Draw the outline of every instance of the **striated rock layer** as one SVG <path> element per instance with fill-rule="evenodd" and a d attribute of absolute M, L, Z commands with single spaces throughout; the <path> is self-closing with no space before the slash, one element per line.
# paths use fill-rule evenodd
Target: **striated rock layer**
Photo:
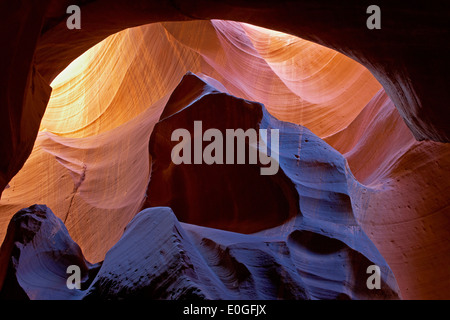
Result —
<path fill-rule="evenodd" d="M 221 21 L 191 21 L 193 22 L 154 24 L 126 30 L 110 37 L 79 58 L 52 82 L 53 91 L 31 155 L 22 169 L 9 184 L 10 188 L 4 190 L 0 204 L 0 238 L 4 237 L 9 220 L 19 210 L 37 203 L 45 203 L 63 220 L 75 241 L 79 244 L 90 261 L 100 261 L 121 235 L 123 229 L 142 206 L 150 176 L 148 142 L 154 125 L 159 119 L 172 93 L 186 72 L 191 71 L 223 92 L 242 98 L 263 103 L 271 113 L 279 119 L 304 125 L 322 138 L 346 127 L 379 89 L 380 85 L 366 69 L 354 61 L 334 51 L 295 37 L 235 22 Z M 183 97 L 171 100 L 183 106 L 188 105 L 198 94 L 196 87 L 182 92 Z M 283 63 L 290 67 L 292 63 L 305 67 L 295 68 L 287 75 Z M 276 49 L 290 43 L 276 62 Z M 340 76 L 335 82 L 323 80 L 325 75 Z"/>
<path fill-rule="evenodd" d="M 68 1 L 62 0 L 35 1 L 26 6 L 3 2 L 1 6 L 3 27 L 2 81 L 5 85 L 0 92 L 1 112 L 4 116 L 1 124 L 0 191 L 4 190 L 9 182 L 18 172 L 30 154 L 50 95 L 50 83 L 69 63 L 88 49 L 108 36 L 124 29 L 154 22 L 214 19 L 242 21 L 299 36 L 334 49 L 360 62 L 374 74 L 387 91 L 413 134 L 419 140 L 429 139 L 448 143 L 450 134 L 447 103 L 450 99 L 447 84 L 448 56 L 450 52 L 448 40 L 450 29 L 446 2 L 441 0 L 404 4 L 381 0 L 376 4 L 383 8 L 383 26 L 381 30 L 369 30 L 365 24 L 367 7 L 369 3 L 353 0 L 343 5 L 340 1 L 328 0 L 316 3 L 305 1 L 287 1 L 267 0 L 256 2 L 247 0 L 236 2 L 221 1 L 212 3 L 204 0 L 178 1 L 159 1 L 137 0 L 132 3 L 120 0 L 97 0 L 80 3 L 83 13 L 83 25 L 81 30 L 69 31 L 66 26 Z M 8 26 L 21 26 L 16 28 L 8 28 Z"/>
<path fill-rule="evenodd" d="M 379 91 L 352 123 L 344 130 L 324 140 L 329 143 L 346 157 L 353 175 L 366 186 L 361 195 L 352 197 L 352 201 L 357 204 L 356 216 L 366 232 L 389 263 L 401 288 L 403 297 L 416 299 L 430 297 L 449 300 L 450 270 L 444 266 L 450 264 L 450 244 L 449 240 L 450 220 L 448 215 L 450 211 L 450 198 L 446 192 L 450 187 L 450 145 L 427 141 L 419 142 L 415 140 L 383 89 Z"/>
<path fill-rule="evenodd" d="M 238 5 L 179 7 L 190 16 L 226 17 L 254 23 L 301 35 L 343 52 L 368 67 L 385 88 L 362 66 L 345 56 L 296 37 L 241 23 L 220 20 L 160 23 L 129 29 L 108 38 L 81 57 L 52 83 L 52 96 L 46 108 L 51 89 L 49 84 L 68 63 L 100 40 L 130 24 L 187 19 L 183 13 L 173 11 L 172 3 L 153 4 L 147 0 L 144 9 L 138 0 L 132 9 L 123 2 L 105 10 L 102 1 L 93 1 L 83 7 L 83 30 L 69 33 L 65 27 L 65 5 L 52 0 L 47 12 L 44 0 L 23 15 L 24 7 L 13 7 L 15 14 L 7 15 L 6 24 L 21 16 L 28 26 L 8 33 L 3 44 L 21 50 L 3 50 L 5 85 L 0 93 L 2 101 L 0 187 L 3 191 L 0 203 L 0 238 L 5 238 L 8 224 L 16 212 L 37 203 L 47 204 L 63 222 L 89 261 L 99 262 L 123 234 L 123 229 L 143 206 L 149 206 L 153 200 L 145 188 L 152 184 L 148 144 L 154 126 L 166 110 L 192 105 L 206 87 L 202 85 L 181 91 L 183 98 L 172 92 L 189 69 L 210 84 L 206 93 L 221 92 L 264 104 L 269 112 L 280 120 L 304 125 L 343 155 L 348 162 L 345 177 L 347 201 L 333 195 L 330 200 L 346 204 L 336 208 L 353 211 L 351 215 L 374 243 L 393 271 L 403 298 L 449 298 L 450 275 L 449 218 L 450 199 L 446 193 L 450 182 L 449 144 L 415 139 L 448 140 L 447 98 L 445 66 L 448 62 L 448 42 L 444 42 L 448 21 L 445 9 L 429 15 L 429 3 L 403 11 L 389 2 L 383 5 L 383 28 L 380 32 L 354 27 L 365 22 L 360 13 L 367 8 L 361 4 L 344 8 L 341 4 L 321 3 L 320 11 L 312 5 L 298 4 L 289 10 L 293 18 L 289 18 L 281 3 L 262 2 L 257 9 L 253 4 L 236 9 Z M 322 196 L 322 166 L 310 179 L 318 185 L 313 195 L 299 196 L 299 206 L 325 213 Z M 265 196 L 288 180 L 296 180 L 295 173 L 283 168 L 275 181 L 265 180 Z M 266 224 L 270 215 L 265 214 L 260 225 L 250 226 L 249 232 L 275 226 L 292 217 L 291 202 L 283 215 Z M 199 225 L 211 216 L 200 204 L 200 215 L 174 211 L 182 220 L 193 217 Z M 211 226 L 237 231 L 236 224 L 210 221 Z M 282 185 L 288 196 L 272 194 L 275 199 L 291 199 L 292 184 Z M 198 196 L 191 190 L 177 190 L 181 196 Z M 255 184 L 259 181 L 245 170 L 246 178 Z M 34 142 L 33 151 L 21 171 L 14 177 L 31 151 Z M 324 157 L 324 163 L 333 163 L 331 153 Z M 178 204 L 176 199 L 164 199 L 163 203 Z M 279 209 L 275 203 L 261 209 Z M 316 196 L 322 199 L 320 204 L 310 200 Z M 103 25 L 99 26 L 98 15 L 101 11 Z M 297 148 L 306 145 L 299 139 Z M 400 27 L 392 21 L 407 23 Z M 120 10 L 122 19 L 116 19 Z"/>
<path fill-rule="evenodd" d="M 12 220 L 0 256 L 8 269 L 3 281 L 2 296 L 6 298 L 28 297 L 33 299 L 60 298 L 104 298 L 108 299 L 137 298 L 175 299 L 188 298 L 225 299 L 392 299 L 400 296 L 396 281 L 389 267 L 355 219 L 351 197 L 358 185 L 340 154 L 304 127 L 277 120 L 261 104 L 237 98 L 221 92 L 189 72 L 183 79 L 172 95 L 150 138 L 151 178 L 144 206 L 153 206 L 136 215 L 117 242 L 107 253 L 101 267 L 93 266 L 87 262 L 61 222 L 45 207 L 35 206 L 17 213 Z M 172 161 L 170 136 L 174 128 L 189 127 L 195 119 L 202 121 L 205 130 L 210 127 L 222 130 L 233 128 L 279 129 L 279 151 L 267 144 L 266 155 L 278 153 L 280 168 L 275 176 L 261 176 L 258 164 L 181 165 L 177 167 Z M 80 261 L 83 268 L 84 288 L 78 291 L 67 289 L 60 271 Z M 381 290 L 369 290 L 366 284 L 368 267 L 375 264 L 381 268 Z M 183 92 L 198 93 L 186 104 Z M 36 271 L 30 273 L 31 266 L 37 266 Z"/>

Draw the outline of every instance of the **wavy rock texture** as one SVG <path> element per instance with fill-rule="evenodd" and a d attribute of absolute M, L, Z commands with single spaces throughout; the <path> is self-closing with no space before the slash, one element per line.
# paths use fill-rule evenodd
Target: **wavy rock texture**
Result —
<path fill-rule="evenodd" d="M 358 0 L 350 0 L 344 5 L 338 0 L 325 0 L 320 2 L 264 0 L 257 2 L 247 0 L 239 1 L 218 1 L 212 2 L 203 0 L 175 1 L 136 0 L 131 3 L 121 0 L 95 0 L 79 3 L 83 12 L 83 26 L 81 30 L 68 30 L 66 25 L 67 15 L 66 10 L 70 3 L 66 0 L 31 0 L 27 6 L 5 1 L 1 3 L 3 30 L 1 35 L 3 44 L 1 74 L 3 86 L 0 95 L 2 119 L 1 126 L 0 188 L 1 193 L 21 168 L 30 154 L 50 95 L 50 83 L 71 61 L 108 36 L 124 29 L 154 22 L 220 19 L 242 21 L 299 36 L 334 49 L 360 62 L 374 74 L 387 91 L 413 134 L 418 140 L 449 141 L 450 134 L 447 102 L 450 98 L 447 86 L 450 48 L 448 40 L 450 20 L 445 0 L 436 0 L 404 4 L 385 0 L 376 2 L 383 9 L 383 27 L 379 30 L 369 30 L 365 25 L 366 11 L 369 4 Z"/>
<path fill-rule="evenodd" d="M 204 21 L 196 22 L 156 24 L 135 28 L 113 35 L 78 59 L 51 84 L 54 88 L 32 154 L 22 170 L 10 183 L 10 188 L 5 190 L 0 201 L 1 223 L 0 236 L 4 237 L 7 225 L 14 212 L 37 203 L 45 203 L 63 220 L 75 241 L 81 246 L 90 261 L 101 261 L 109 248 L 119 239 L 123 229 L 142 205 L 149 179 L 148 141 L 154 125 L 158 120 L 171 94 L 187 71 L 192 71 L 218 88 L 235 96 L 265 104 L 268 110 L 282 120 L 292 119 L 320 134 L 330 134 L 345 126 L 341 122 L 324 124 L 320 119 L 328 116 L 335 117 L 344 114 L 350 119 L 355 116 L 381 87 L 371 74 L 355 62 L 333 51 L 295 37 L 283 35 L 283 45 L 290 41 L 292 53 L 285 55 L 286 61 L 302 61 L 300 48 L 314 67 L 312 72 L 333 69 L 342 73 L 343 79 L 340 85 L 349 89 L 357 87 L 359 92 L 367 90 L 360 98 L 354 98 L 354 110 L 347 108 L 348 92 L 332 94 L 332 89 L 321 89 L 325 96 L 314 104 L 306 102 L 310 97 L 307 91 L 302 99 L 300 92 L 291 91 L 253 46 L 253 41 L 261 47 L 280 37 L 279 33 L 271 34 L 258 28 L 233 22 Z M 299 87 L 306 87 L 317 82 L 320 76 L 307 77 L 304 81 L 300 75 L 293 78 Z M 280 43 L 270 50 L 270 46 L 260 51 L 270 56 Z"/>
<path fill-rule="evenodd" d="M 370 297 L 369 291 L 359 279 L 364 279 L 365 271 L 370 264 L 385 265 L 377 252 L 354 218 L 351 197 L 359 186 L 351 174 L 343 157 L 306 128 L 277 120 L 268 113 L 262 105 L 233 97 L 215 90 L 192 75 L 186 75 L 176 90 L 191 92 L 192 86 L 203 87 L 197 99 L 180 110 L 174 109 L 169 112 L 164 111 L 160 121 L 155 127 L 150 140 L 150 153 L 152 157 L 152 176 L 148 190 L 148 198 L 144 206 L 157 206 L 166 205 L 172 207 L 181 221 L 239 232 L 253 232 L 261 230 L 252 241 L 253 235 L 245 236 L 252 242 L 262 241 L 259 237 L 274 238 L 289 244 L 287 250 L 303 281 L 311 286 L 306 285 L 309 298 L 334 299 L 348 294 L 353 298 Z M 193 120 L 202 120 L 203 130 L 214 128 L 222 130 L 224 137 L 226 128 L 280 129 L 279 169 L 279 174 L 267 177 L 259 175 L 259 165 L 238 165 L 225 167 L 221 164 L 205 165 L 188 164 L 174 165 L 170 157 L 172 149 L 177 142 L 170 141 L 173 130 L 177 128 L 187 128 L 193 137 L 192 126 Z M 350 291 L 340 289 L 343 284 L 336 284 L 334 291 L 320 285 L 317 279 L 334 282 L 349 281 Z M 390 272 L 384 271 L 383 277 L 392 291 L 398 290 Z M 181 105 L 175 98 L 183 96 L 176 91 L 169 101 L 168 106 Z M 397 296 L 392 292 L 386 294 L 385 298 Z M 351 270 L 337 267 L 349 265 Z M 204 230 L 196 236 L 202 239 Z M 280 195 L 277 190 L 283 191 Z"/>
<path fill-rule="evenodd" d="M 0 200 L 0 237 L 5 237 L 8 224 L 15 212 L 37 203 L 46 203 L 64 223 L 89 262 L 107 261 L 107 253 L 113 254 L 125 227 L 145 203 L 151 177 L 148 144 L 153 128 L 163 114 L 191 105 L 203 95 L 224 97 L 228 95 L 262 103 L 273 116 L 292 125 L 271 120 L 284 129 L 287 154 L 282 172 L 297 188 L 301 217 L 277 228 L 278 220 L 255 228 L 272 228 L 255 236 L 254 255 L 267 237 L 279 237 L 290 250 L 301 253 L 292 255 L 289 262 L 305 268 L 303 273 L 288 273 L 308 280 L 291 280 L 298 285 L 291 290 L 300 297 L 337 297 L 338 292 L 353 298 L 369 297 L 354 285 L 361 276 L 351 276 L 351 288 L 342 288 L 342 280 L 365 259 L 391 266 L 403 298 L 448 298 L 449 277 L 449 199 L 445 192 L 449 183 L 449 144 L 428 141 L 416 142 L 409 128 L 418 136 L 445 140 L 445 134 L 439 122 L 432 123 L 435 113 L 422 117 L 423 109 L 404 110 L 407 101 L 412 106 L 425 99 L 421 87 L 416 96 L 402 93 L 411 89 L 408 76 L 392 72 L 397 82 L 387 81 L 376 59 L 357 59 L 368 65 L 403 111 L 401 115 L 375 78 L 362 66 L 341 54 L 298 38 L 241 23 L 215 20 L 154 24 L 126 30 L 108 38 L 78 59 L 52 83 L 53 91 L 32 152 L 21 171 L 10 181 Z M 107 27 L 108 16 L 105 12 L 105 28 L 71 48 L 71 40 L 55 45 L 55 39 L 66 33 L 46 22 L 46 40 L 41 39 L 36 57 L 37 69 L 27 84 L 35 89 L 33 98 L 28 97 L 36 117 L 27 111 L 22 126 L 28 142 L 45 106 L 50 91 L 47 84 L 75 57 L 110 33 L 121 29 L 120 23 Z M 199 253 L 209 256 L 210 266 L 198 266 L 227 278 L 229 259 L 214 266 L 222 252 L 229 251 L 225 241 L 230 233 L 197 226 L 181 224 Z M 327 270 L 308 269 L 301 257 L 315 258 L 331 257 L 328 262 L 344 261 L 347 265 L 338 276 L 338 283 L 321 292 L 322 284 L 312 272 L 331 277 Z M 192 71 L 209 84 L 191 87 L 177 98 L 175 89 L 186 71 Z M 110 296 L 133 289 L 125 281 L 102 292 L 100 284 L 91 295 Z M 225 280 L 227 289 L 217 294 L 203 287 L 192 291 L 209 298 L 224 294 L 235 297 Z M 257 259 L 252 264 L 238 259 L 254 275 L 258 273 L 256 266 L 260 261 L 278 261 L 280 255 Z M 15 167 L 7 167 L 8 174 L 16 170 L 27 151 L 24 147 L 21 153 L 12 152 Z M 218 249 L 205 249 L 200 234 L 208 233 Z M 346 54 L 355 58 L 361 53 L 345 47 Z M 238 238 L 245 243 L 252 235 L 232 234 Z M 99 273 L 98 283 L 113 282 L 106 274 L 101 278 Z M 91 28 L 89 14 L 85 18 L 87 31 Z M 331 253 L 320 246 L 324 242 L 333 249 Z M 377 247 L 387 264 L 365 235 L 364 231 Z M 333 212 L 342 219 L 337 223 L 331 218 Z M 326 177 L 337 179 L 338 183 L 326 182 Z M 194 223 L 202 224 L 203 214 Z M 295 123 L 309 128 L 299 130 Z M 11 180 L 5 174 L 1 183 Z M 333 148 L 318 139 L 323 137 Z M 393 289 L 395 280 L 388 280 Z"/>
<path fill-rule="evenodd" d="M 272 175 L 262 175 L 259 166 L 250 163 L 250 152 L 267 153 L 264 146 L 248 140 L 244 141 L 245 164 L 237 164 L 238 141 L 233 148 L 233 164 L 229 164 L 229 145 L 226 130 L 260 130 L 259 122 L 263 121 L 264 111 L 260 105 L 220 92 L 189 72 L 183 79 L 170 98 L 160 120 L 153 130 L 149 146 L 151 161 L 151 177 L 144 207 L 164 206 L 171 207 L 181 221 L 226 230 L 238 232 L 251 233 L 274 227 L 297 215 L 299 211 L 298 196 L 295 187 L 282 170 L 278 170 Z M 222 140 L 213 142 L 219 144 L 213 154 L 221 154 L 220 164 L 206 164 L 202 158 L 201 164 L 195 164 L 194 153 L 199 141 L 198 136 L 209 129 L 221 130 Z M 181 142 L 191 147 L 189 163 L 176 165 L 172 162 L 172 151 L 179 142 L 171 141 L 172 132 L 180 128 L 186 128 L 191 136 L 190 142 Z M 198 96 L 192 98 L 192 102 L 186 104 L 184 92 L 199 92 Z M 194 129 L 194 121 L 201 121 L 201 133 Z M 200 151 L 203 156 L 203 150 L 209 143 L 204 141 Z M 268 132 L 267 139 L 269 145 L 270 137 Z M 274 169 L 279 164 L 275 161 Z"/>
<path fill-rule="evenodd" d="M 404 297 L 413 298 L 422 298 L 431 297 L 443 299 L 449 299 L 448 288 L 450 284 L 449 271 L 445 266 L 450 263 L 449 221 L 450 199 L 446 193 L 450 186 L 450 145 L 431 141 L 421 142 L 416 141 L 400 117 L 393 104 L 384 91 L 380 90 L 350 126 L 325 140 L 345 156 L 353 173 L 358 180 L 365 184 L 366 188 L 361 195 L 352 197 L 352 201 L 357 204 L 356 216 L 366 232 L 389 263 L 401 288 Z"/>
<path fill-rule="evenodd" d="M 1 288 L 0 295 L 1 299 L 33 299 L 37 300 L 52 299 L 76 299 L 82 296 L 80 292 L 75 290 L 69 290 L 66 285 L 67 277 L 67 266 L 76 265 L 80 268 L 81 274 L 82 287 L 87 287 L 90 279 L 100 265 L 93 265 L 85 260 L 80 248 L 70 237 L 67 230 L 61 220 L 55 216 L 51 210 L 43 205 L 35 205 L 18 212 L 11 220 L 6 238 L 2 245 L 0 252 L 1 267 L 0 272 L 0 282 Z"/>
<path fill-rule="evenodd" d="M 84 259 L 80 249 L 72 240 L 61 221 L 46 207 L 37 205 L 18 212 L 13 218 L 8 231 L 8 241 L 2 247 L 0 258 L 9 269 L 1 274 L 3 285 L 0 295 L 3 299 L 211 299 L 317 299 L 398 298 L 395 281 L 386 265 L 381 265 L 383 279 L 389 279 L 382 282 L 383 290 L 370 290 L 358 283 L 359 276 L 365 273 L 366 266 L 374 263 L 339 240 L 307 231 L 279 232 L 263 235 L 246 235 L 179 223 L 171 209 L 166 207 L 149 208 L 139 213 L 127 226 L 121 238 L 108 252 L 101 263 L 92 265 Z M 79 265 L 82 273 L 81 289 L 68 289 L 66 285 L 67 276 L 65 272 L 70 265 Z"/>

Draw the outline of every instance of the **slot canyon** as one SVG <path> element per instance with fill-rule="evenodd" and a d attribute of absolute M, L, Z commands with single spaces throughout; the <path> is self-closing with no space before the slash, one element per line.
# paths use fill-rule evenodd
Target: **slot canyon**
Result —
<path fill-rule="evenodd" d="M 70 30 L 66 27 L 68 0 L 35 1 L 27 3 L 2 1 L 0 120 L 0 299 L 155 299 L 262 300 L 325 299 L 450 299 L 450 118 L 449 103 L 450 11 L 444 9 L 445 1 L 403 5 L 381 0 L 382 24 L 380 31 L 366 28 L 368 1 L 283 1 L 199 1 L 103 0 L 77 1 L 81 11 L 81 29 Z M 228 164 L 173 164 L 171 152 L 177 143 L 171 134 L 181 127 L 194 136 L 193 121 L 201 121 L 204 129 L 277 130 L 277 149 L 272 142 L 265 147 L 245 142 L 247 147 L 276 158 L 278 169 L 274 175 L 261 175 L 262 163 Z M 67 288 L 67 267 L 76 264 L 81 269 L 81 289 Z M 381 289 L 369 289 L 366 282 L 371 264 L 380 268 Z"/>

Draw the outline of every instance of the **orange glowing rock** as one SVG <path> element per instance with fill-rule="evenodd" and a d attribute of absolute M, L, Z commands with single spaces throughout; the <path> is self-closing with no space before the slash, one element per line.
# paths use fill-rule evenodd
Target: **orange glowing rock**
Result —
<path fill-rule="evenodd" d="M 263 103 L 269 111 L 280 119 L 301 124 L 323 137 L 341 129 L 355 117 L 381 86 L 364 67 L 334 51 L 301 39 L 245 24 L 225 21 L 197 21 L 195 22 L 159 23 L 126 30 L 107 38 L 77 59 L 52 82 L 53 90 L 33 151 L 23 168 L 10 183 L 11 188 L 4 190 L 0 203 L 0 238 L 4 237 L 9 220 L 16 211 L 36 203 L 45 203 L 64 221 L 74 239 L 82 248 L 90 261 L 99 261 L 120 236 L 124 227 L 137 212 L 144 200 L 146 186 L 150 177 L 147 144 L 154 125 L 158 120 L 170 95 L 186 72 L 191 71 L 234 96 Z M 320 81 L 322 73 L 343 74 L 338 86 L 348 89 L 335 93 L 335 82 Z M 305 65 L 314 61 L 313 69 L 297 68 L 298 74 L 286 74 L 292 63 L 302 61 L 304 54 L 307 58 Z M 319 92 L 325 93 L 319 100 L 310 87 L 320 82 Z M 277 58 L 277 47 L 284 47 L 288 41 L 291 45 Z M 308 72 L 315 74 L 312 78 L 305 77 Z M 346 121 L 330 121 L 337 118 Z"/>
<path fill-rule="evenodd" d="M 192 88 L 169 100 L 183 77 L 189 70 L 220 92 L 262 104 L 277 119 L 306 127 L 342 155 L 338 166 L 327 156 L 316 161 L 330 166 L 316 168 L 303 187 L 312 189 L 305 203 L 300 200 L 299 211 L 309 212 L 308 219 L 320 222 L 320 213 L 343 209 L 352 217 L 350 226 L 359 225 L 375 245 L 393 272 L 403 298 L 449 298 L 450 260 L 450 223 L 448 217 L 450 201 L 446 190 L 450 189 L 450 144 L 415 140 L 430 137 L 444 142 L 447 138 L 445 114 L 435 116 L 446 102 L 445 81 L 432 81 L 418 69 L 402 69 L 393 60 L 386 64 L 383 54 L 395 54 L 377 43 L 351 48 L 351 37 L 332 30 L 329 35 L 319 30 L 317 40 L 332 47 L 343 46 L 343 51 L 370 67 L 384 88 L 366 68 L 341 53 L 297 37 L 243 23 L 221 20 L 156 23 L 119 31 L 124 26 L 113 23 L 78 42 L 73 34 L 68 36 L 73 42 L 54 44 L 67 35 L 66 31 L 47 25 L 34 57 L 28 51 L 17 60 L 26 66 L 33 61 L 31 71 L 14 74 L 4 87 L 11 95 L 23 97 L 20 101 L 7 97 L 8 104 L 4 119 L 10 119 L 2 146 L 5 156 L 2 160 L 1 186 L 5 186 L 0 201 L 0 241 L 4 240 L 12 215 L 36 203 L 46 204 L 63 222 L 88 261 L 99 262 L 124 234 L 123 230 L 143 206 L 152 204 L 147 190 L 152 176 L 148 144 L 154 127 L 165 114 L 182 109 L 202 96 L 202 86 Z M 222 241 L 227 231 L 207 231 L 203 226 L 183 225 L 198 245 L 202 244 L 201 235 L 205 232 Z M 262 221 L 246 231 L 270 232 L 292 215 L 288 213 L 279 219 Z M 286 237 L 293 246 L 315 240 L 335 243 L 328 237 L 322 238 L 303 232 Z M 324 182 L 323 170 L 332 175 L 347 177 L 338 186 Z M 232 224 L 211 221 L 211 226 L 242 232 L 247 230 L 234 229 Z M 67 69 L 55 77 L 70 60 L 95 44 L 92 48 L 74 61 Z M 328 210 L 314 201 L 323 201 L 328 193 L 332 193 Z M 26 158 L 38 126 L 39 130 L 31 154 L 20 171 L 20 167 Z M 149 20 L 133 11 L 136 25 Z M 156 22 L 181 19 L 178 13 L 168 19 L 154 18 Z M 290 29 L 275 19 L 266 23 Z M 411 53 L 408 48 L 395 53 L 399 57 Z M 299 151 L 310 140 L 297 142 Z M 108 11 L 104 15 L 114 21 L 115 14 Z M 189 222 L 203 223 L 204 215 Z M 86 16 L 86 31 L 93 28 Z M 308 29 L 304 33 L 314 40 L 313 32 Z M 32 19 L 34 31 L 41 22 Z M 17 82 L 23 78 L 25 93 Z M 333 207 L 337 200 L 348 205 Z M 48 84 L 53 78 L 51 98 Z M 432 62 L 421 61 L 423 69 Z M 217 255 L 210 247 L 206 252 Z M 443 94 L 430 94 L 432 89 Z M 164 174 L 157 179 L 163 184 Z M 415 60 L 403 62 L 413 64 Z"/>

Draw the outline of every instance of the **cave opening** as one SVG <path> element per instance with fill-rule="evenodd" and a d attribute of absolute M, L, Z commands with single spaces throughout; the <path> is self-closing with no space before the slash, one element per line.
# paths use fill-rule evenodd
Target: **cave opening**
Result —
<path fill-rule="evenodd" d="M 12 188 L 4 192 L 2 204 L 15 203 L 8 208 L 11 213 L 32 203 L 46 203 L 62 218 L 74 235 L 95 232 L 94 224 L 99 224 L 110 230 L 116 241 L 120 230 L 143 206 L 170 205 L 177 208 L 183 221 L 248 233 L 273 227 L 300 213 L 297 194 L 292 183 L 282 172 L 262 183 L 252 166 L 242 166 L 235 172 L 219 176 L 231 183 L 249 173 L 247 189 L 244 181 L 238 184 L 245 188 L 238 192 L 229 190 L 231 197 L 220 201 L 220 183 L 207 197 L 217 198 L 208 206 L 199 206 L 204 201 L 199 190 L 182 195 L 173 190 L 173 200 L 155 197 L 166 188 L 155 188 L 155 180 L 162 186 L 165 182 L 161 176 L 151 182 L 151 167 L 147 147 L 153 128 L 167 110 L 187 105 L 200 96 L 204 88 L 191 84 L 183 90 L 177 90 L 182 77 L 188 72 L 192 72 L 214 90 L 246 100 L 262 103 L 272 115 L 281 120 L 303 125 L 321 137 L 326 137 L 342 130 L 355 119 L 381 86 L 368 70 L 353 60 L 333 50 L 288 34 L 234 21 L 211 20 L 200 21 L 155 23 L 132 28 L 113 34 L 84 53 L 67 66 L 51 83 L 53 91 L 41 123 L 34 150 L 24 167 L 11 184 Z M 43 179 L 53 182 L 43 189 L 28 183 L 29 188 L 40 191 L 32 193 L 23 186 L 31 171 L 40 170 L 36 183 L 42 183 Z M 198 175 L 198 169 L 194 175 L 178 174 L 177 185 L 184 185 Z M 78 221 L 81 210 L 87 213 L 90 226 L 86 230 Z M 212 167 L 202 166 L 204 179 L 218 176 L 211 172 L 204 174 Z M 215 223 L 211 213 L 217 204 L 221 213 Z M 152 189 L 155 196 L 146 193 L 147 189 Z M 107 212 L 112 219 L 102 219 Z M 265 190 L 262 198 L 258 191 Z M 197 209 L 201 214 L 193 214 Z"/>
<path fill-rule="evenodd" d="M 360 183 L 349 184 L 350 188 L 363 188 L 361 194 L 343 189 L 326 195 L 329 208 L 333 208 L 333 201 L 340 200 L 344 211 L 351 207 L 368 235 L 391 265 L 407 297 L 442 297 L 449 271 L 432 266 L 448 252 L 448 219 L 444 218 L 448 205 L 447 189 L 448 146 L 439 142 L 448 142 L 447 91 L 448 43 L 445 36 L 449 20 L 445 11 L 431 13 L 430 4 L 411 4 L 405 11 L 401 5 L 382 1 L 383 19 L 382 29 L 374 33 L 364 27 L 366 5 L 360 2 L 354 6 L 333 5 L 333 1 L 321 3 L 320 11 L 315 5 L 265 1 L 255 5 L 221 4 L 215 7 L 205 4 L 192 7 L 188 4 L 153 4 L 147 1 L 131 6 L 116 3 L 110 6 L 101 1 L 87 2 L 82 30 L 68 33 L 60 6 L 47 10 L 41 5 L 18 21 L 25 27 L 10 32 L 4 47 L 22 48 L 2 53 L 10 64 L 3 74 L 6 87 L 1 93 L 2 107 L 10 122 L 2 122 L 2 157 L 0 181 L 3 191 L 0 207 L 4 227 L 15 212 L 34 203 L 46 203 L 66 222 L 72 236 L 79 242 L 89 259 L 98 262 L 123 233 L 123 227 L 137 211 L 149 178 L 148 148 L 136 141 L 147 141 L 160 113 L 184 73 L 190 70 L 220 91 L 250 101 L 261 101 L 273 115 L 284 121 L 304 125 L 342 154 Z M 101 49 L 84 62 L 86 69 L 76 76 L 54 85 L 51 103 L 47 105 L 51 82 L 69 62 L 111 34 Z M 345 54 L 329 59 L 316 55 L 320 50 L 272 31 L 266 37 L 254 24 L 299 35 Z M 323 207 L 311 199 L 331 190 L 308 190 L 309 184 L 303 190 L 311 191 L 300 206 L 320 216 Z M 347 64 L 343 72 L 334 61 L 356 59 L 369 69 L 380 83 L 358 64 Z M 323 172 L 334 167 L 315 163 L 315 178 L 321 181 Z M 189 27 L 178 27 L 175 21 L 192 20 Z M 300 144 L 305 148 L 316 140 L 308 136 Z M 296 59 L 292 47 L 304 52 L 302 59 Z M 12 13 L 5 20 L 6 25 L 21 15 Z M 117 34 L 122 28 L 140 26 L 135 30 Z M 117 21 L 117 8 L 123 8 L 121 21 Z M 208 27 L 195 19 L 223 18 L 204 22 Z M 14 12 L 24 11 L 19 6 L 9 8 Z M 119 48 L 120 56 L 106 49 Z M 185 96 L 187 104 L 197 93 Z M 105 67 L 101 73 L 92 66 L 96 65 Z M 149 46 L 162 49 L 148 53 Z M 297 151 L 290 155 L 301 162 Z M 250 22 L 252 26 L 226 19 Z M 415 280 L 420 276 L 424 281 L 419 284 Z M 99 24 L 97 14 L 105 18 Z M 158 22 L 150 29 L 149 22 Z M 329 101 L 334 108 L 326 108 Z M 252 59 L 237 58 L 247 55 Z"/>
<path fill-rule="evenodd" d="M 110 36 L 77 58 L 52 81 L 53 91 L 40 127 L 41 147 L 45 153 L 52 149 L 58 163 L 70 173 L 58 171 L 69 183 L 79 187 L 69 192 L 70 205 L 60 201 L 55 211 L 64 217 L 64 221 L 71 225 L 71 213 L 81 209 L 103 212 L 106 208 L 121 211 L 126 206 L 127 218 L 138 212 L 143 199 L 148 206 L 152 195 L 144 194 L 149 174 L 142 174 L 150 170 L 151 164 L 133 159 L 111 159 L 112 150 L 125 144 L 129 149 L 122 152 L 130 152 L 134 147 L 140 150 L 142 159 L 146 159 L 145 143 L 138 143 L 136 137 L 148 142 L 150 132 L 163 113 L 177 105 L 185 105 L 198 96 L 200 88 L 193 86 L 177 91 L 181 79 L 186 72 L 193 72 L 202 80 L 216 90 L 244 99 L 263 103 L 270 113 L 279 119 L 304 125 L 323 138 L 344 129 L 355 118 L 381 86 L 367 69 L 351 59 L 330 49 L 288 34 L 234 21 L 199 21 L 156 23 L 128 29 Z M 300 212 L 294 198 L 281 193 L 269 205 L 253 206 L 250 216 L 257 216 L 257 212 L 267 212 L 274 216 L 271 220 L 280 222 Z M 236 231 L 264 230 L 264 218 L 253 226 L 240 220 L 232 201 L 222 208 L 235 220 L 234 227 L 229 222 L 219 223 L 209 222 L 205 224 Z M 249 193 L 241 208 L 251 208 L 258 198 L 257 194 Z M 169 203 L 185 213 L 185 206 L 195 210 L 195 206 L 156 200 L 151 205 Z M 134 141 L 124 141 L 118 146 L 113 132 L 119 135 L 130 134 Z M 214 207 L 206 207 L 200 215 L 211 220 L 210 212 Z M 234 175 L 237 179 L 244 172 L 254 172 L 240 168 Z M 294 188 L 278 187 L 268 193 Z M 200 218 L 185 222 L 203 223 Z M 136 135 L 134 125 L 143 128 Z M 197 197 L 191 200 L 201 204 L 201 198 Z M 257 185 L 249 189 L 257 190 L 258 180 L 253 179 Z M 99 156 L 103 165 L 97 169 Z M 268 222 L 267 227 L 274 227 L 273 222 Z M 57 196 L 51 191 L 50 199 Z M 175 95 L 175 103 L 169 99 Z"/>

